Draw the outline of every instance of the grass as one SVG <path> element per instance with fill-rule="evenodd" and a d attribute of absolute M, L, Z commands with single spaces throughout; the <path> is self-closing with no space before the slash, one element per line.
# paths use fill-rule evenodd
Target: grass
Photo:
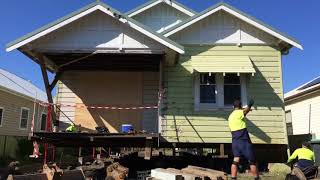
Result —
<path fill-rule="evenodd" d="M 269 172 L 261 174 L 261 179 L 266 180 L 284 180 L 287 174 L 290 173 L 291 169 L 287 165 L 283 164 L 271 164 L 269 168 Z M 240 180 L 244 180 L 253 179 L 253 177 L 251 177 L 251 174 L 245 173 L 243 174 L 239 174 L 238 179 Z"/>

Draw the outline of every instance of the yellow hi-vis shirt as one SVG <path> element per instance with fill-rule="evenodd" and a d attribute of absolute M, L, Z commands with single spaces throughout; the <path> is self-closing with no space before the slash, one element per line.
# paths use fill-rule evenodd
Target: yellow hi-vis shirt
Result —
<path fill-rule="evenodd" d="M 307 148 L 298 148 L 300 149 L 296 149 L 293 154 L 289 157 L 288 162 L 290 162 L 297 158 L 298 156 L 298 160 L 304 159 L 305 160 L 315 161 L 314 152 L 311 150 Z"/>
<path fill-rule="evenodd" d="M 71 125 L 65 130 L 68 132 L 76 132 L 76 128 L 75 125 Z"/>
<path fill-rule="evenodd" d="M 244 113 L 242 109 L 237 109 L 239 110 L 235 110 L 230 114 L 228 119 L 229 123 L 229 127 L 231 131 L 236 131 L 246 128 L 245 118 Z"/>

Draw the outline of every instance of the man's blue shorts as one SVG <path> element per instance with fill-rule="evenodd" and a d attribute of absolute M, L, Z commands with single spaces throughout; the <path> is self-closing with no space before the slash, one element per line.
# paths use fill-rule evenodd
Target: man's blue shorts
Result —
<path fill-rule="evenodd" d="M 255 159 L 253 151 L 253 147 L 251 142 L 250 139 L 233 139 L 232 142 L 232 149 L 234 157 L 244 157 L 246 159 L 250 162 L 255 162 Z"/>

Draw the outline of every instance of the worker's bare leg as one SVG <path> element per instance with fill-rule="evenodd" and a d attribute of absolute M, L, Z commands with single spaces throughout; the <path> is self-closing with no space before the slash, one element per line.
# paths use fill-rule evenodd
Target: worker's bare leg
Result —
<path fill-rule="evenodd" d="M 250 170 L 253 176 L 254 177 L 256 178 L 254 179 L 259 179 L 259 174 L 258 169 L 256 164 L 251 164 L 250 166 Z"/>
<path fill-rule="evenodd" d="M 294 167 L 292 171 L 292 175 L 294 175 L 300 179 L 301 180 L 307 180 L 304 174 L 298 167 Z"/>
<path fill-rule="evenodd" d="M 238 165 L 240 161 L 240 157 L 234 157 L 233 162 L 231 168 L 231 175 L 232 179 L 236 179 L 237 178 L 238 166 Z"/>

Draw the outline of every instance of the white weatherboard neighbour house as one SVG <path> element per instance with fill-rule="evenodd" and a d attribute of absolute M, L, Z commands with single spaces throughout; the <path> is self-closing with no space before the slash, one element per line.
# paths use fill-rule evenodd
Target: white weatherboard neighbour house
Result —
<path fill-rule="evenodd" d="M 94 131 L 95 126 L 106 126 L 111 132 L 120 133 L 121 124 L 132 124 L 136 130 L 145 130 L 149 132 L 160 133 L 164 140 L 170 143 L 195 145 L 199 146 L 207 144 L 230 144 L 231 138 L 227 118 L 232 109 L 233 99 L 241 99 L 244 105 L 253 97 L 256 103 L 253 110 L 247 118 L 249 132 L 252 139 L 260 151 L 268 149 L 283 158 L 287 148 L 287 136 L 283 103 L 282 64 L 282 55 L 286 55 L 292 47 L 302 49 L 301 45 L 295 40 L 260 21 L 225 3 L 220 3 L 201 12 L 196 12 L 173 0 L 152 0 L 124 14 L 101 2 L 95 2 L 8 44 L 6 50 L 11 51 L 17 49 L 48 70 L 57 74 L 58 87 L 57 102 L 71 107 L 62 107 L 70 119 L 90 131 Z M 121 111 L 114 109 L 104 110 L 100 109 L 78 108 L 82 105 L 114 106 L 124 107 Z M 53 125 L 63 128 L 68 121 L 65 117 L 59 116 Z M 158 107 L 155 109 L 125 110 L 129 107 Z M 280 161 L 281 158 L 274 157 L 275 161 Z"/>
<path fill-rule="evenodd" d="M 293 135 L 312 134 L 313 139 L 320 139 L 320 108 L 319 110 L 320 102 L 320 76 L 308 82 L 286 93 L 284 97 L 285 103 L 286 121 L 288 129 L 288 135 Z"/>

